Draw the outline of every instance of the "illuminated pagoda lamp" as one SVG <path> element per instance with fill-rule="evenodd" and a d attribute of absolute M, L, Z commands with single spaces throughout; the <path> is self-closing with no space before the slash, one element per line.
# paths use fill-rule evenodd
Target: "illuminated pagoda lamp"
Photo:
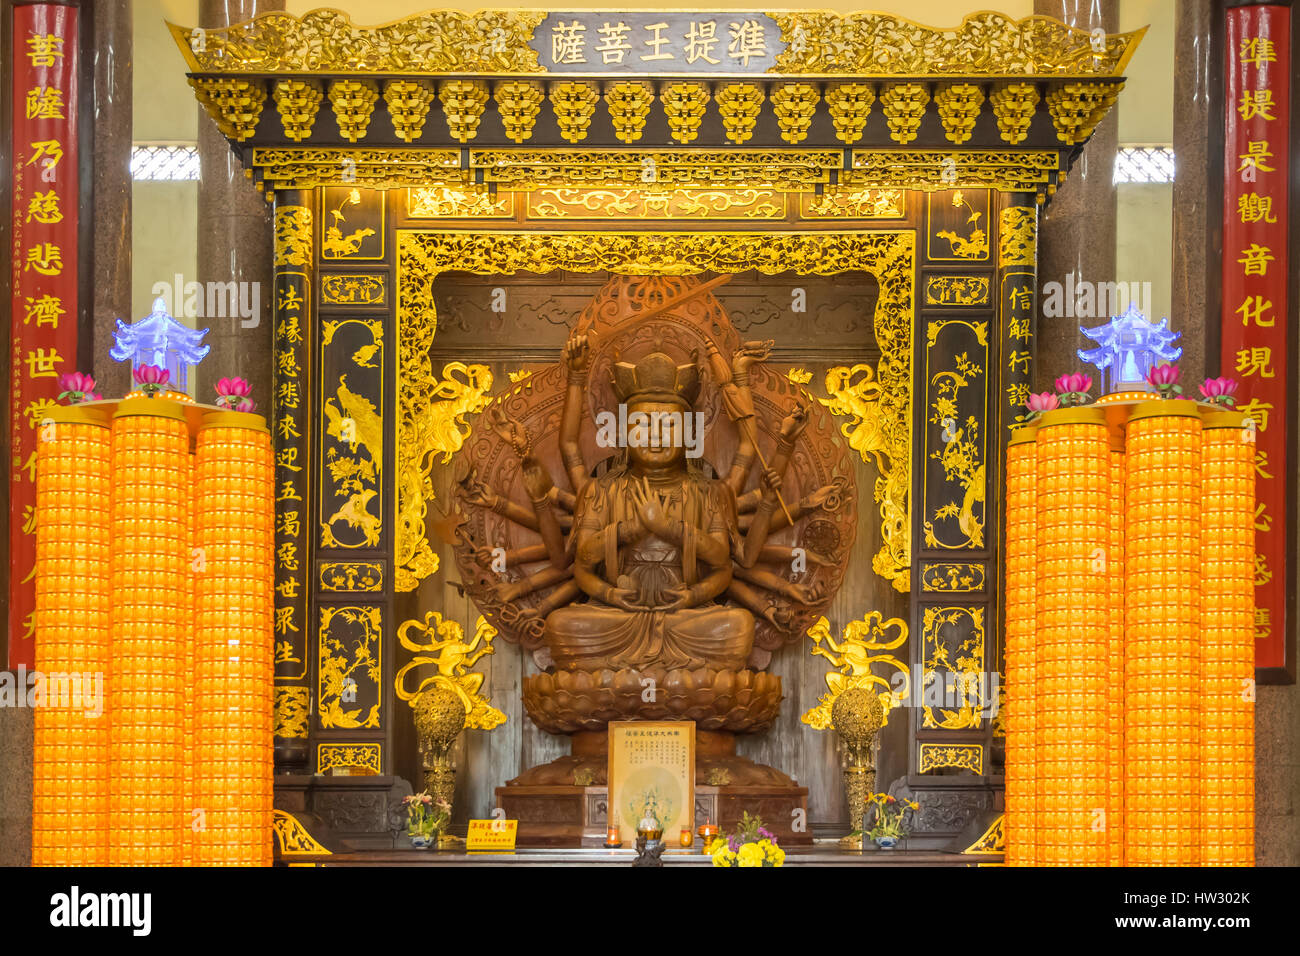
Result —
<path fill-rule="evenodd" d="M 1181 332 L 1170 331 L 1167 317 L 1158 323 L 1150 322 L 1133 304 L 1123 315 L 1114 317 L 1106 324 L 1091 329 L 1080 327 L 1082 333 L 1098 345 L 1092 349 L 1078 349 L 1078 358 L 1096 367 L 1101 374 L 1102 403 L 1149 399 L 1151 389 L 1145 377 L 1151 368 L 1162 363 L 1175 363 L 1182 357 L 1183 349 L 1176 344 L 1181 337 Z"/>
<path fill-rule="evenodd" d="M 209 353 L 211 346 L 200 343 L 209 329 L 192 329 L 180 323 L 166 311 L 164 299 L 156 298 L 150 315 L 128 325 L 119 319 L 113 336 L 114 344 L 110 350 L 111 357 L 117 361 L 130 361 L 132 369 L 148 365 L 166 369 L 170 374 L 168 390 L 160 393 L 160 397 L 178 401 L 192 401 L 188 395 L 188 370 L 199 363 Z"/>

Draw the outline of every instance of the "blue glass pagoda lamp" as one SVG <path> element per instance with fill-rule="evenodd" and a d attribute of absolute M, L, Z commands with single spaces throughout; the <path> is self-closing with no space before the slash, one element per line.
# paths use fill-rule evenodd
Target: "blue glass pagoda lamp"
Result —
<path fill-rule="evenodd" d="M 153 304 L 153 311 L 142 319 L 129 324 L 117 319 L 110 356 L 117 361 L 130 361 L 133 373 L 138 366 L 150 365 L 166 369 L 170 374 L 168 387 L 175 392 L 186 392 L 188 388 L 188 371 L 191 366 L 195 366 L 210 352 L 210 345 L 200 344 L 209 329 L 192 329 L 180 323 L 166 311 L 164 300 L 158 297 Z"/>
<path fill-rule="evenodd" d="M 1183 348 L 1176 344 L 1181 337 L 1181 332 L 1170 331 L 1167 317 L 1156 323 L 1150 321 L 1132 304 L 1123 315 L 1114 317 L 1106 324 L 1091 329 L 1080 327 L 1082 334 L 1098 344 L 1094 349 L 1078 349 L 1078 358 L 1093 365 L 1101 372 L 1102 395 L 1131 391 L 1147 392 L 1152 390 L 1146 381 L 1148 370 L 1162 363 L 1174 363 L 1183 355 Z"/>

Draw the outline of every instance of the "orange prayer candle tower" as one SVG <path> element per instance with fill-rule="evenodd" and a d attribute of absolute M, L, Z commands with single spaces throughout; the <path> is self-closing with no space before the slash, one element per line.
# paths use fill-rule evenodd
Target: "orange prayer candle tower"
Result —
<path fill-rule="evenodd" d="M 1036 712 L 1035 644 L 1036 518 L 1035 480 L 1037 457 L 1032 425 L 1018 430 L 1007 447 L 1005 665 L 1007 686 L 1005 723 L 1007 755 L 1005 769 L 1005 808 L 1006 856 L 1007 865 L 1035 865 L 1037 814 L 1035 724 Z"/>
<path fill-rule="evenodd" d="M 273 461 L 269 434 L 261 417 L 235 412 L 206 413 L 198 434 L 196 457 L 196 589 L 194 760 L 195 802 L 205 821 L 195 838 L 195 862 L 201 865 L 270 865 L 271 847 L 273 720 L 272 686 L 273 608 Z"/>
<path fill-rule="evenodd" d="M 112 420 L 114 494 L 111 527 L 111 645 L 108 701 L 112 779 L 110 861 L 112 865 L 175 865 L 180 864 L 184 752 L 183 719 L 184 644 L 189 638 L 186 570 L 191 556 L 185 529 L 190 498 L 188 482 L 189 432 L 181 404 L 158 399 L 133 398 L 121 404 Z"/>
<path fill-rule="evenodd" d="M 39 430 L 36 512 L 35 664 L 46 697 L 35 710 L 32 863 L 39 866 L 102 866 L 108 864 L 109 721 L 103 710 L 104 675 L 108 664 L 111 478 L 111 439 L 107 414 L 97 410 L 57 407 L 49 410 Z M 68 675 L 68 680 L 48 681 L 49 675 Z"/>
<path fill-rule="evenodd" d="M 1007 455 L 1006 556 L 1006 836 L 1008 864 L 1251 865 L 1254 854 L 1254 431 L 1241 414 L 1181 400 L 1140 401 L 1127 392 L 1091 406 L 1050 411 L 1010 440 Z M 1101 836 L 1100 846 L 1080 833 L 1080 800 L 1090 801 L 1091 833 Z M 1099 780 L 1097 792 L 1087 789 L 1079 774 Z M 1027 508 L 1027 489 L 1034 490 L 1034 506 Z"/>
<path fill-rule="evenodd" d="M 1037 783 L 1041 801 L 1036 862 L 1048 865 L 1098 865 L 1106 863 L 1106 834 L 1097 817 L 1106 805 L 1106 682 L 1109 633 L 1107 555 L 1111 537 L 1108 518 L 1110 450 L 1104 413 L 1094 408 L 1069 408 L 1046 413 L 1036 429 L 1037 579 L 1035 594 L 1037 639 L 1035 652 L 1036 696 Z"/>
<path fill-rule="evenodd" d="M 1202 865 L 1251 866 L 1254 858 L 1254 591 L 1253 562 L 1255 550 L 1254 479 L 1255 432 L 1241 413 L 1226 411 L 1205 413 L 1202 446 L 1201 572 L 1203 601 L 1201 611 L 1201 733 Z"/>
<path fill-rule="evenodd" d="M 1199 832 L 1199 731 L 1201 560 L 1201 420 L 1192 402 L 1154 401 L 1137 404 L 1129 418 L 1126 438 L 1125 777 L 1124 781 L 1126 857 L 1127 865 L 1198 865 Z"/>

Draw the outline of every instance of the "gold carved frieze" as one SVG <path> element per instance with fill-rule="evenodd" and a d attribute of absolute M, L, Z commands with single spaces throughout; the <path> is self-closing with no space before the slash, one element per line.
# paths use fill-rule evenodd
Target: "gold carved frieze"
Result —
<path fill-rule="evenodd" d="M 315 73 L 543 73 L 537 54 L 529 45 L 534 30 L 547 16 L 542 10 L 486 10 L 470 13 L 447 10 L 425 12 L 387 24 L 371 27 L 354 25 L 346 12 L 317 8 L 300 17 L 272 11 L 221 29 L 190 29 L 168 24 L 192 72 Z"/>
<path fill-rule="evenodd" d="M 1035 16 L 1017 20 L 999 13 L 981 12 L 966 16 L 958 27 L 946 29 L 925 26 L 907 18 L 872 12 L 841 14 L 824 11 L 791 11 L 772 14 L 780 26 L 785 50 L 776 57 L 775 73 L 790 74 L 850 75 L 868 77 L 958 75 L 999 76 L 1089 75 L 1109 76 L 1120 75 L 1146 30 L 1097 37 L 1048 17 Z"/>
<path fill-rule="evenodd" d="M 929 275 L 925 282 L 925 305 L 930 306 L 964 307 L 988 306 L 990 302 L 990 278 L 986 276 L 954 275 Z"/>
<path fill-rule="evenodd" d="M 994 189 L 1005 192 L 1039 192 L 1055 186 L 1061 174 L 1059 154 L 1054 150 L 1022 149 L 1010 150 L 854 150 L 850 169 L 841 174 L 840 183 L 845 186 L 910 188 L 927 191 L 962 189 Z"/>
<path fill-rule="evenodd" d="M 557 74 L 574 70 L 598 74 L 630 69 L 623 55 L 633 47 L 629 36 L 612 45 L 597 32 L 603 19 L 617 41 L 631 29 L 631 18 L 616 11 L 560 12 L 556 23 L 545 26 L 548 10 L 427 11 L 379 26 L 358 26 L 339 10 L 317 9 L 299 16 L 272 11 L 222 29 L 170 28 L 192 72 L 209 73 L 303 74 L 316 72 L 362 74 Z M 1014 18 L 991 12 L 972 13 L 952 28 L 926 26 L 904 17 L 872 12 L 785 11 L 705 18 L 703 27 L 715 38 L 702 47 L 696 25 L 695 60 L 699 71 L 710 63 L 727 74 L 861 76 L 1115 76 L 1121 74 L 1145 30 L 1116 34 L 1093 34 L 1048 17 Z M 660 45 L 678 43 L 657 33 Z M 648 60 L 672 58 L 660 51 Z M 643 62 L 646 72 L 660 64 Z M 679 50 L 689 68 L 689 53 Z"/>
<path fill-rule="evenodd" d="M 989 350 L 988 325 L 987 321 L 931 320 L 926 327 L 926 443 L 927 457 L 923 504 L 923 534 L 926 547 L 932 549 L 978 549 L 984 546 L 986 482 L 985 457 L 987 422 L 987 365 Z"/>
<path fill-rule="evenodd" d="M 306 739 L 308 735 L 309 688 L 300 686 L 275 686 L 274 691 L 274 737 Z"/>
<path fill-rule="evenodd" d="M 440 184 L 465 187 L 469 181 L 468 174 L 460 169 L 459 150 L 404 146 L 399 149 L 354 147 L 256 147 L 252 148 L 251 167 L 268 189 L 309 189 L 323 187 L 391 188 Z"/>
<path fill-rule="evenodd" d="M 320 729 L 380 729 L 382 696 L 381 685 L 383 629 L 381 608 L 373 605 L 360 606 L 323 606 L 319 608 L 318 653 L 318 718 Z"/>
<path fill-rule="evenodd" d="M 660 220 L 683 219 L 737 219 L 742 220 L 783 219 L 786 211 L 785 193 L 772 189 L 709 189 L 649 188 L 602 189 L 546 188 L 528 193 L 528 218 L 543 220 L 579 219 L 625 219 Z"/>
<path fill-rule="evenodd" d="M 381 774 L 382 746 L 378 743 L 322 743 L 317 745 L 317 773 L 324 774 L 335 768 L 362 768 L 375 775 Z"/>
<path fill-rule="evenodd" d="M 309 207 L 292 205 L 282 205 L 277 207 L 275 214 L 274 266 L 278 268 L 291 266 L 306 267 L 311 264 L 312 248 L 312 213 Z"/>
<path fill-rule="evenodd" d="M 922 728 L 953 730 L 978 729 L 981 724 L 985 702 L 983 698 L 985 679 L 985 636 L 984 607 L 925 607 L 923 611 L 922 634 L 923 687 L 919 690 L 923 703 Z"/>
<path fill-rule="evenodd" d="M 844 161 L 840 150 L 706 149 L 587 150 L 567 148 L 544 150 L 475 150 L 470 153 L 470 169 L 482 172 L 483 181 L 505 189 L 533 190 L 548 187 L 633 187 L 726 189 L 764 187 L 786 191 L 808 190 L 830 182 L 832 172 L 840 170 Z"/>
<path fill-rule="evenodd" d="M 976 775 L 983 775 L 983 746 L 979 744 L 955 744 L 921 743 L 918 772 L 924 774 L 943 769 L 957 769 L 966 770 Z"/>
<path fill-rule="evenodd" d="M 387 304 L 386 284 L 383 276 L 364 274 L 324 274 L 321 278 L 321 305 L 326 306 L 375 306 Z"/>
<path fill-rule="evenodd" d="M 926 592 L 957 593 L 972 593 L 984 591 L 986 586 L 986 570 L 984 564 L 974 563 L 928 563 L 923 565 L 921 573 L 922 589 Z"/>
<path fill-rule="evenodd" d="M 384 458 L 383 389 L 383 319 L 327 320 L 321 323 L 321 423 L 321 523 L 320 546 L 326 549 L 375 549 L 380 547 L 384 498 L 381 472 Z"/>
<path fill-rule="evenodd" d="M 901 189 L 861 188 L 837 188 L 827 188 L 820 196 L 807 193 L 800 194 L 800 215 L 805 218 L 902 219 L 906 212 L 905 192 Z"/>
<path fill-rule="evenodd" d="M 325 592 L 383 592 L 384 564 L 380 561 L 320 561 L 318 565 L 318 576 L 320 591 Z"/>
<path fill-rule="evenodd" d="M 1028 266 L 1032 271 L 1036 262 L 1037 207 L 1011 206 L 1001 210 L 999 217 L 999 266 Z"/>
<path fill-rule="evenodd" d="M 872 274 L 880 288 L 874 322 L 881 358 L 872 375 L 880 388 L 878 434 L 872 441 L 880 451 L 881 470 L 874 496 L 880 504 L 883 546 L 873 560 L 873 568 L 902 592 L 910 588 L 909 488 L 911 415 L 912 325 L 914 305 L 915 235 L 910 231 L 864 231 L 840 233 L 474 233 L 398 230 L 397 299 L 399 358 L 397 559 L 394 570 L 396 589 L 409 590 L 438 567 L 425 539 L 432 455 L 447 446 L 443 432 L 461 415 L 485 403 L 481 386 L 462 369 L 461 398 L 434 417 L 439 404 L 428 401 L 441 385 L 429 356 L 437 321 L 433 306 L 433 281 L 450 269 L 482 275 L 508 275 L 523 271 L 544 274 L 560 269 L 578 272 L 606 271 L 627 275 L 696 275 L 708 271 L 731 274 L 747 271 L 828 275 L 860 270 Z"/>
<path fill-rule="evenodd" d="M 485 188 L 468 186 L 459 188 L 443 186 L 411 187 L 407 192 L 407 217 L 412 218 L 511 218 L 514 214 L 514 196 L 510 193 L 492 195 Z"/>

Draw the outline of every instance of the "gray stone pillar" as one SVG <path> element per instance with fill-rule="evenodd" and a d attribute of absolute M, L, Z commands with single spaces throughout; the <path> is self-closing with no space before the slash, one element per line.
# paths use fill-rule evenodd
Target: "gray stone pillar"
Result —
<path fill-rule="evenodd" d="M 197 325 L 211 329 L 204 340 L 212 350 L 196 371 L 196 397 L 199 402 L 211 402 L 215 397 L 213 386 L 222 377 L 239 376 L 251 381 L 259 413 L 269 411 L 271 401 L 272 353 L 271 305 L 273 241 L 272 207 L 244 174 L 243 167 L 207 113 L 200 107 L 198 142 L 200 169 L 198 208 L 197 278 L 206 290 L 208 282 L 256 283 L 259 294 L 257 323 L 244 328 L 240 318 L 204 316 Z M 284 0 L 200 0 L 199 25 L 210 30 L 249 19 L 260 13 L 284 9 Z"/>
<path fill-rule="evenodd" d="M 1213 29 L 1218 5 L 1211 0 L 1177 0 L 1174 55 L 1173 144 L 1176 166 L 1173 194 L 1171 305 L 1171 327 L 1183 332 L 1184 356 L 1180 363 L 1185 382 L 1198 382 L 1217 364 L 1207 353 L 1207 343 L 1218 340 L 1212 332 L 1219 319 L 1217 301 L 1211 301 L 1211 289 L 1216 286 L 1220 262 L 1217 245 L 1211 239 L 1217 234 L 1222 212 L 1209 198 L 1220 193 L 1210 189 L 1210 170 L 1219 168 L 1217 157 L 1211 156 L 1211 144 L 1222 140 L 1211 135 L 1211 125 L 1224 119 L 1210 116 L 1211 105 L 1220 101 L 1223 93 L 1212 88 L 1218 81 L 1211 68 L 1213 57 L 1222 53 L 1211 48 L 1222 39 Z"/>
<path fill-rule="evenodd" d="M 132 291 L 132 185 L 130 163 L 133 140 L 133 20 L 130 0 L 101 0 L 93 4 L 94 51 L 93 56 L 94 81 L 93 102 L 88 104 L 94 115 L 93 213 L 94 219 L 92 372 L 101 395 L 116 396 L 124 394 L 131 386 L 129 364 L 113 361 L 108 354 L 117 318 L 131 321 Z"/>
<path fill-rule="evenodd" d="M 1118 145 L 1118 114 L 1124 94 L 1100 124 L 1056 195 L 1052 198 L 1040 223 L 1038 265 L 1040 315 L 1037 328 L 1037 357 L 1035 365 L 1035 391 L 1050 390 L 1055 377 L 1081 367 L 1075 351 L 1085 344 L 1078 330 L 1080 319 L 1064 316 L 1050 318 L 1041 315 L 1042 289 L 1047 282 L 1066 284 L 1067 275 L 1074 273 L 1075 281 L 1112 282 L 1115 278 L 1117 208 L 1113 174 Z M 1054 17 L 1076 28 L 1088 31 L 1100 27 L 1108 33 L 1119 32 L 1118 0 L 1034 0 L 1034 14 Z"/>

